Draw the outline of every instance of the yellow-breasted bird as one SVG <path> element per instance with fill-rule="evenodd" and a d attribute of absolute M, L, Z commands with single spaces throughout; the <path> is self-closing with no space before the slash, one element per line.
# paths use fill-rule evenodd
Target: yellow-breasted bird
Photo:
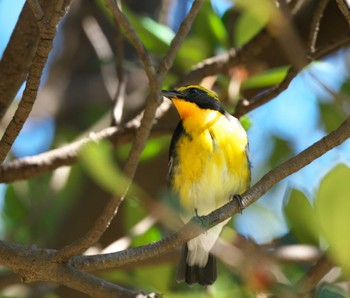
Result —
<path fill-rule="evenodd" d="M 162 90 L 162 95 L 172 100 L 179 114 L 181 119 L 172 137 L 169 156 L 169 182 L 172 192 L 178 198 L 182 220 L 186 223 L 194 216 L 206 215 L 228 202 L 231 195 L 243 193 L 250 186 L 250 168 L 247 150 L 248 144 L 246 132 L 238 120 L 225 111 L 216 94 L 198 85 L 190 85 L 170 91 Z M 214 283 L 217 277 L 216 260 L 210 252 L 216 241 L 223 227 L 229 221 L 226 220 L 197 237 L 189 241 L 184 247 L 177 273 L 177 282 L 184 281 L 189 284 L 198 283 L 205 286 Z"/>

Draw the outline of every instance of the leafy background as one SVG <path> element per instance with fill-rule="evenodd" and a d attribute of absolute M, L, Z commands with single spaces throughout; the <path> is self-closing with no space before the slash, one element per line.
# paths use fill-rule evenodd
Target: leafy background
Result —
<path fill-rule="evenodd" d="M 350 257 L 349 177 L 350 145 L 348 141 L 282 182 L 255 204 L 236 217 L 223 231 L 223 239 L 232 243 L 236 241 L 236 231 L 262 247 L 274 249 L 295 244 L 307 244 L 319 251 L 326 251 L 342 270 L 335 272 L 316 289 L 315 297 L 347 297 Z M 86 27 L 91 17 L 98 23 L 107 41 L 114 47 L 113 20 L 101 1 L 76 1 L 59 29 L 35 109 L 13 148 L 11 158 L 34 155 L 70 142 L 95 129 L 109 125 L 112 103 L 103 73 L 108 67 L 115 80 L 115 57 L 113 53 L 102 58 L 97 55 Z M 79 163 L 32 179 L 1 186 L 1 235 L 3 239 L 46 247 L 59 248 L 81 236 L 92 224 L 111 194 L 120 192 L 126 182 L 121 170 L 130 149 L 130 144 L 114 148 L 105 143 L 84 149 Z M 294 155 L 337 127 L 346 117 L 349 111 L 349 50 L 345 48 L 320 61 L 311 64 L 293 80 L 288 89 L 272 101 L 249 113 L 244 122 L 248 130 L 252 165 L 253 183 L 269 170 Z M 194 65 L 209 57 L 249 42 L 267 23 L 272 16 L 267 2 L 242 1 L 234 3 L 241 13 L 233 10 L 231 1 L 206 1 L 201 9 L 190 34 L 178 53 L 173 67 L 166 78 L 164 88 L 169 87 Z M 142 197 L 143 192 L 160 200 L 166 200 L 167 157 L 170 134 L 149 140 L 144 151 L 131 194 L 125 201 L 108 231 L 92 252 L 115 250 L 150 243 L 161 238 L 170 232 L 151 218 L 147 204 Z M 177 253 L 134 266 L 99 273 L 105 278 L 125 286 L 164 293 L 168 297 L 255 297 L 254 291 L 262 289 L 271 281 L 260 266 L 246 267 L 249 274 L 245 275 L 222 262 L 219 267 L 219 280 L 208 290 L 195 286 L 190 288 L 174 281 L 175 267 L 178 257 Z M 191 1 L 173 1 L 168 5 L 169 15 L 163 10 L 160 1 L 127 1 L 123 10 L 148 51 L 157 59 L 165 53 L 181 21 L 190 7 Z M 244 65 L 236 68 L 232 77 L 220 75 L 216 77 L 215 89 L 231 112 L 240 94 L 250 95 L 281 82 L 290 66 L 287 62 L 276 65 L 258 60 L 248 67 Z M 125 107 L 122 122 L 129 120 L 142 108 L 142 100 L 147 92 L 147 80 L 131 46 L 125 40 L 123 65 L 127 79 Z M 84 297 L 84 295 L 63 287 L 44 284 L 30 285 L 3 282 L 1 297 Z M 0 47 L 4 49 L 24 1 L 1 0 L 0 5 L 1 22 Z M 303 276 L 312 263 L 280 263 L 279 267 L 287 287 Z M 174 127 L 179 118 L 173 108 L 161 121 L 161 125 Z M 2 267 L 3 281 L 9 273 Z M 231 90 L 236 83 L 239 92 Z"/>

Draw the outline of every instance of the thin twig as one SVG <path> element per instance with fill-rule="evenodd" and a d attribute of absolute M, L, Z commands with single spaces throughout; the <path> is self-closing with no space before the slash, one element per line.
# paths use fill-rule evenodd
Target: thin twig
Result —
<path fill-rule="evenodd" d="M 336 0 L 337 4 L 339 8 L 339 9 L 348 23 L 350 24 L 350 11 L 349 2 L 345 0 Z"/>
<path fill-rule="evenodd" d="M 255 109 L 264 104 L 268 102 L 275 97 L 288 88 L 289 85 L 293 78 L 297 75 L 297 71 L 294 67 L 290 67 L 286 76 L 281 83 L 271 88 L 264 92 L 259 94 L 250 100 L 244 99 L 239 100 L 237 104 L 235 109 L 234 116 L 238 118 L 250 111 Z"/>
<path fill-rule="evenodd" d="M 142 152 L 149 135 L 157 110 L 159 104 L 158 100 L 160 95 L 160 83 L 151 87 L 150 93 L 147 99 L 147 104 L 141 121 L 141 125 L 136 134 L 135 140 L 132 147 L 125 165 L 124 171 L 127 178 L 132 179 L 134 176 Z M 199 10 L 201 4 L 203 0 L 195 0 L 192 5 L 190 12 L 185 18 L 182 23 L 179 30 L 174 37 L 175 42 L 172 42 L 170 47 L 164 58 L 164 62 L 160 64 L 160 69 L 161 71 L 158 75 L 156 81 L 159 82 L 162 80 L 165 73 L 171 66 L 173 62 L 175 53 L 171 47 L 179 48 L 188 33 L 194 19 Z"/>
<path fill-rule="evenodd" d="M 129 143 L 134 139 L 136 132 L 140 125 L 140 117 L 136 117 L 132 121 L 128 122 L 124 127 L 111 127 L 107 128 L 76 141 L 59 148 L 54 149 L 31 157 L 26 157 L 6 163 L 0 167 L 0 183 L 8 183 L 33 177 L 56 169 L 60 167 L 72 165 L 78 161 L 79 152 L 89 143 L 104 140 L 110 141 L 115 147 L 124 144 Z M 151 132 L 151 136 L 154 137 L 161 136 L 165 134 L 170 134 L 174 129 L 174 127 L 171 126 L 167 127 L 155 127 Z M 156 118 L 160 118 L 168 109 L 160 109 L 164 106 L 162 104 L 157 111 L 162 111 Z"/>
<path fill-rule="evenodd" d="M 158 83 L 156 79 L 154 66 L 148 53 L 143 44 L 129 22 L 125 15 L 121 11 L 119 7 L 115 1 L 111 0 L 105 0 L 106 5 L 112 13 L 115 19 L 124 32 L 126 36 L 132 44 L 137 52 L 139 57 L 143 63 L 146 74 L 149 80 L 150 86 L 152 88 L 157 87 Z"/>
<path fill-rule="evenodd" d="M 117 91 L 114 100 L 113 114 L 112 123 L 114 125 L 119 125 L 121 122 L 123 114 L 125 99 L 126 79 L 124 74 L 123 59 L 124 61 L 123 38 L 117 20 L 115 20 L 115 61 L 116 59 L 115 66 L 117 75 L 118 83 Z"/>
<path fill-rule="evenodd" d="M 84 236 L 59 250 L 54 258 L 55 262 L 63 263 L 68 261 L 72 257 L 78 255 L 83 254 L 88 248 L 97 243 L 101 236 L 106 230 L 109 226 L 111 221 L 114 217 L 118 210 L 119 205 L 122 201 L 122 197 L 113 197 L 104 208 L 94 225 Z"/>
<path fill-rule="evenodd" d="M 183 75 L 180 79 L 175 85 L 180 86 L 197 83 L 201 81 L 205 77 L 213 75 L 220 73 L 227 73 L 232 67 L 245 62 L 258 54 L 271 42 L 271 38 L 268 32 L 263 28 L 252 40 L 241 47 L 231 49 L 225 53 L 212 57 L 208 58 L 194 66 L 191 69 L 187 74 Z"/>
<path fill-rule="evenodd" d="M 86 256 L 77 256 L 70 260 L 71 264 L 77 268 L 83 270 L 91 271 L 105 269 L 115 268 L 125 264 L 133 263 L 166 253 L 174 249 L 219 223 L 231 217 L 241 211 L 241 207 L 237 205 L 237 201 L 230 201 L 230 202 L 206 216 L 195 217 L 179 231 L 157 242 L 119 252 L 102 255 Z M 295 156 L 275 168 L 264 176 L 253 186 L 242 195 L 242 201 L 244 208 L 250 205 L 256 201 L 276 184 L 285 178 L 306 166 L 324 154 L 342 143 L 350 137 L 350 118 L 348 118 L 337 129 Z"/>
<path fill-rule="evenodd" d="M 192 26 L 192 24 L 204 0 L 198 0 L 193 2 L 193 4 L 189 12 L 184 20 L 181 24 L 179 29 L 177 33 L 171 42 L 170 46 L 168 51 L 160 63 L 157 69 L 157 73 L 160 79 L 164 77 L 164 76 L 172 65 L 177 53 L 183 42 L 185 38 L 188 34 Z"/>
<path fill-rule="evenodd" d="M 74 164 L 77 160 L 78 154 L 81 149 L 86 143 L 91 141 L 90 137 L 64 146 L 35 156 L 22 158 L 0 166 L 0 183 L 6 183 L 33 177 L 58 168 L 62 166 L 66 166 Z M 115 146 L 131 142 L 135 134 L 136 130 L 140 125 L 142 113 L 124 127 L 110 127 L 94 134 L 98 140 L 106 139 L 111 141 Z M 247 100 L 238 103 L 235 114 L 238 117 L 260 106 L 260 100 L 265 103 L 272 99 L 285 90 L 289 83 L 293 77 L 293 71 L 291 68 L 284 81 L 265 92 L 251 99 L 252 104 Z M 311 60 L 319 59 L 344 46 L 350 44 L 350 35 L 346 34 L 336 39 L 317 49 L 315 53 L 311 55 Z M 193 77 L 194 82 L 203 75 L 200 70 L 212 72 L 212 67 L 219 71 L 218 68 L 225 67 L 221 58 L 217 60 L 213 57 L 203 61 L 203 68 L 199 66 L 193 69 L 195 75 Z M 162 128 L 158 127 L 150 134 L 153 136 L 160 136 L 164 134 L 168 134 L 172 132 L 172 128 Z M 161 113 L 156 117 L 159 118 L 166 113 L 170 106 L 165 102 L 157 109 Z M 226 58 L 231 55 L 227 54 L 223 54 Z M 207 63 L 211 66 L 206 67 Z"/>
<path fill-rule="evenodd" d="M 308 48 L 311 53 L 314 53 L 316 49 L 316 44 L 319 31 L 320 27 L 320 23 L 323 16 L 325 10 L 329 2 L 329 0 L 320 0 L 318 4 L 315 12 L 314 12 L 309 35 L 309 41 Z"/>
<path fill-rule="evenodd" d="M 341 36 L 340 36 L 335 39 L 330 41 L 324 45 L 316 49 L 316 50 L 310 57 L 311 60 L 316 60 L 326 56 L 334 51 L 343 47 L 350 44 L 350 34 L 345 34 Z"/>
<path fill-rule="evenodd" d="M 105 62 L 113 60 L 113 52 L 108 40 L 102 30 L 99 24 L 96 19 L 90 16 L 86 16 L 82 21 L 82 27 L 86 35 L 95 51 L 97 56 L 102 63 L 100 64 L 101 73 L 105 87 L 110 99 L 114 100 L 116 91 L 115 90 L 117 85 L 116 78 L 116 72 L 114 66 L 110 63 L 108 64 Z"/>
<path fill-rule="evenodd" d="M 151 91 L 150 95 L 148 97 L 147 104 L 138 130 L 132 148 L 125 165 L 124 171 L 126 178 L 130 181 L 127 185 L 122 196 L 111 199 L 97 220 L 93 228 L 84 236 L 80 239 L 66 246 L 57 253 L 56 259 L 60 262 L 65 262 L 75 255 L 79 255 L 92 245 L 96 243 L 108 227 L 111 221 L 117 212 L 119 204 L 122 202 L 130 186 L 138 164 L 141 153 L 147 140 L 155 118 L 158 105 L 157 101 L 151 99 L 159 95 L 159 87 L 158 83 L 155 85 L 151 83 L 154 81 L 158 81 L 154 74 L 150 72 L 149 76 Z M 131 35 L 131 40 L 133 40 L 135 48 L 138 47 L 139 54 L 146 63 L 152 63 L 147 59 L 148 55 L 145 49 L 139 45 L 140 40 L 139 39 L 126 18 L 121 13 L 117 5 L 113 10 L 113 14 L 117 20 L 122 20 L 121 26 L 127 33 Z M 194 16 L 193 14 L 184 20 L 188 26 L 191 26 L 191 22 L 187 22 L 189 17 L 193 22 Z M 178 38 L 178 42 L 174 44 L 175 47 L 179 47 L 179 43 L 184 40 L 184 36 L 182 35 L 182 38 Z M 187 34 L 186 30 L 182 30 L 179 34 Z M 170 61 L 171 63 L 172 54 L 170 54 Z M 172 53 L 171 48 L 168 52 Z M 200 1 L 196 0 L 195 3 Z M 197 12 L 199 8 L 197 7 Z"/>

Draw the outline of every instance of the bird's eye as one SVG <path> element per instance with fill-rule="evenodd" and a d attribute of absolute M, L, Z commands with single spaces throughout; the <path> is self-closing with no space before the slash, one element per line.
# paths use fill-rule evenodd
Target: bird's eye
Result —
<path fill-rule="evenodd" d="M 188 91 L 190 95 L 197 95 L 198 93 L 198 89 L 194 88 L 190 88 Z"/>

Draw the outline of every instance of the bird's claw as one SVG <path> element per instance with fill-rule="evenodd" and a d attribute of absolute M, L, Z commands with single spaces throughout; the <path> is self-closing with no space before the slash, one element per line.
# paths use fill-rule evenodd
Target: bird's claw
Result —
<path fill-rule="evenodd" d="M 239 208 L 239 211 L 241 215 L 244 208 L 242 196 L 239 194 L 231 194 L 229 197 L 230 201 L 235 200 Z"/>

